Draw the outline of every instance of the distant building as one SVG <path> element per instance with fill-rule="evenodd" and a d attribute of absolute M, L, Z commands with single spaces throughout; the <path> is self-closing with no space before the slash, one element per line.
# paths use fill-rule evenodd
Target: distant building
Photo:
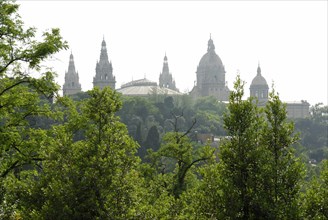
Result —
<path fill-rule="evenodd" d="M 114 91 L 116 82 L 114 75 L 113 77 L 113 71 L 112 64 L 108 59 L 106 44 L 105 40 L 103 39 L 101 46 L 101 52 L 99 62 L 97 60 L 96 69 L 96 74 L 93 79 L 93 86 L 102 89 L 106 86 L 110 86 Z"/>
<path fill-rule="evenodd" d="M 309 110 L 310 105 L 307 101 L 301 100 L 302 101 L 286 102 L 287 106 L 287 116 L 290 118 L 305 118 L 310 117 L 310 108 Z"/>
<path fill-rule="evenodd" d="M 176 89 L 175 81 L 173 79 L 172 75 L 169 71 L 169 68 L 166 53 L 165 55 L 163 65 L 162 72 L 160 73 L 159 80 L 159 86 L 162 88 L 168 88 L 172 90 L 178 91 L 177 87 Z"/>
<path fill-rule="evenodd" d="M 135 80 L 130 82 L 122 85 L 120 89 L 117 89 L 117 92 L 127 96 L 147 96 L 152 94 L 167 95 L 171 95 L 169 96 L 176 95 L 183 95 L 179 92 L 168 88 L 158 86 L 156 82 L 153 82 L 144 78 L 145 79 Z"/>
<path fill-rule="evenodd" d="M 79 82 L 79 77 L 78 73 L 75 69 L 73 54 L 72 53 L 70 54 L 68 70 L 69 71 L 65 72 L 65 81 L 63 87 L 63 95 L 72 95 L 81 92 L 81 85 Z"/>
<path fill-rule="evenodd" d="M 213 41 L 210 36 L 208 42 L 207 51 L 200 60 L 196 73 L 196 80 L 193 89 L 189 94 L 195 99 L 199 97 L 212 96 L 226 104 L 229 100 L 230 91 L 225 80 L 225 68 L 220 58 L 216 53 Z M 168 60 L 165 53 L 162 71 L 159 76 L 159 85 L 155 82 L 150 81 L 146 79 L 134 80 L 121 86 L 121 88 L 116 90 L 126 96 L 147 96 L 153 94 L 170 95 L 182 95 L 177 88 L 172 75 L 169 71 Z M 96 73 L 93 79 L 93 86 L 102 89 L 106 86 L 110 86 L 114 91 L 115 89 L 116 80 L 113 74 L 113 69 L 112 64 L 109 60 L 105 40 L 102 40 L 100 58 L 96 65 Z M 250 88 L 250 96 L 258 99 L 258 106 L 264 106 L 268 100 L 269 92 L 269 87 L 265 79 L 262 75 L 260 65 L 258 65 L 257 74 L 252 81 Z M 68 70 L 65 74 L 65 82 L 63 86 L 63 95 L 71 95 L 81 92 L 81 86 L 79 82 L 79 76 L 75 69 L 73 56 L 71 53 L 70 57 Z M 289 118 L 301 118 L 310 117 L 309 108 L 310 104 L 306 101 L 291 102 L 286 102 L 287 106 L 286 110 Z"/>
<path fill-rule="evenodd" d="M 210 37 L 208 44 L 207 52 L 201 59 L 198 66 L 196 71 L 197 79 L 196 84 L 190 93 L 190 95 L 194 98 L 202 97 L 207 96 L 212 96 L 216 97 L 220 101 L 228 101 L 230 92 L 226 84 L 225 77 L 225 69 L 220 58 L 216 53 L 214 44 L 212 39 Z"/>
<path fill-rule="evenodd" d="M 257 74 L 253 80 L 252 81 L 250 88 L 250 96 L 252 97 L 256 97 L 258 100 L 258 105 L 261 106 L 265 106 L 266 102 L 268 101 L 269 89 L 268 85 L 265 79 L 261 74 L 261 69 L 259 65 L 257 69 Z M 310 104 L 308 102 L 301 100 L 303 101 L 291 102 L 286 102 L 287 117 L 290 118 L 305 118 L 310 116 L 310 112 L 309 108 Z"/>

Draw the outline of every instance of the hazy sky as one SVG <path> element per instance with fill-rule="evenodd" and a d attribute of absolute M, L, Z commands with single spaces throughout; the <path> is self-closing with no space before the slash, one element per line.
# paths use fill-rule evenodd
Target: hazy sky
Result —
<path fill-rule="evenodd" d="M 58 74 L 57 82 L 63 86 L 65 72 L 68 68 L 69 56 L 72 49 L 75 62 L 75 66 L 79 73 L 83 91 L 91 89 L 96 63 L 100 56 L 101 42 L 104 36 L 107 46 L 109 58 L 112 62 L 115 76 L 117 81 L 116 88 L 127 82 L 145 77 L 157 82 L 162 68 L 165 51 L 167 55 L 170 71 L 175 79 L 177 87 L 183 92 L 191 91 L 196 79 L 196 70 L 200 60 L 207 50 L 207 43 L 211 34 L 217 53 L 225 66 L 228 85 L 231 90 L 238 71 L 247 83 L 245 89 L 248 97 L 250 83 L 255 76 L 258 62 L 271 90 L 272 81 L 282 100 L 287 101 L 295 101 L 306 100 L 312 105 L 319 102 L 327 103 L 328 96 L 327 85 L 327 12 L 328 8 L 327 1 L 52 1 L 17 1 L 21 6 L 19 12 L 27 26 L 35 26 L 40 32 L 53 27 L 60 27 L 63 38 L 68 41 L 71 49 L 56 54 L 56 60 L 50 63 Z"/>

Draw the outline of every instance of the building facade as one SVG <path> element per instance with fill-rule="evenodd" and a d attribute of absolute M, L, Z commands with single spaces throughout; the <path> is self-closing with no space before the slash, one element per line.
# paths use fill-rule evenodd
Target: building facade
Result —
<path fill-rule="evenodd" d="M 93 86 L 102 89 L 106 86 L 110 86 L 114 91 L 115 87 L 116 81 L 114 74 L 113 76 L 113 69 L 112 64 L 113 63 L 109 62 L 105 39 L 104 41 L 104 38 L 101 45 L 101 49 L 100 58 L 98 62 L 97 60 L 96 67 L 96 74 L 93 79 Z"/>
<path fill-rule="evenodd" d="M 216 53 L 214 44 L 212 39 L 210 38 L 208 42 L 207 53 L 203 55 L 198 65 L 196 73 L 197 77 L 196 84 L 190 93 L 191 96 L 195 98 L 200 97 L 208 96 L 212 96 L 216 97 L 220 101 L 228 101 L 230 92 L 227 86 L 225 79 L 225 69 L 223 64 L 220 58 Z"/>
<path fill-rule="evenodd" d="M 79 77 L 78 73 L 75 69 L 74 58 L 72 53 L 70 54 L 68 70 L 69 71 L 65 72 L 65 81 L 63 87 L 63 95 L 72 95 L 81 92 L 81 85 L 79 82 Z"/>

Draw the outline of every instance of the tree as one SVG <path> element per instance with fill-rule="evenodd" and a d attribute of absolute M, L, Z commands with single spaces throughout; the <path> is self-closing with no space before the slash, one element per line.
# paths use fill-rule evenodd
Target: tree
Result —
<path fill-rule="evenodd" d="M 262 206 L 265 202 L 267 219 L 281 219 L 285 218 L 290 219 L 295 219 L 299 218 L 299 200 L 300 185 L 303 178 L 304 170 L 303 165 L 298 158 L 295 158 L 293 145 L 298 141 L 298 136 L 294 135 L 294 126 L 292 122 L 287 121 L 287 116 L 286 105 L 282 103 L 274 89 L 269 95 L 269 99 L 266 105 L 265 110 L 266 121 L 265 121 L 263 129 L 263 143 L 267 151 L 265 155 L 266 163 L 263 167 L 263 185 L 264 193 L 262 197 L 268 197 L 263 201 Z"/>
<path fill-rule="evenodd" d="M 304 199 L 303 206 L 304 212 L 304 216 L 302 216 L 306 219 L 327 219 L 328 217 L 328 160 L 323 160 L 325 161 L 322 161 L 321 173 L 319 178 L 314 178 L 310 183 L 303 197 Z"/>
<path fill-rule="evenodd" d="M 262 164 L 262 155 L 263 151 L 260 145 L 259 133 L 263 126 L 263 120 L 259 113 L 258 109 L 251 98 L 246 100 L 242 100 L 244 93 L 243 88 L 244 84 L 238 75 L 234 87 L 235 91 L 231 91 L 229 100 L 228 111 L 224 117 L 224 126 L 230 139 L 221 145 L 220 150 L 220 161 L 221 165 L 219 170 L 222 181 L 221 183 L 222 193 L 223 211 L 224 218 L 235 219 L 250 219 L 261 216 L 258 212 L 258 206 L 260 205 L 258 187 L 261 181 L 259 177 L 260 168 Z"/>
<path fill-rule="evenodd" d="M 12 189 L 7 199 L 17 206 L 16 212 L 27 218 L 36 219 L 128 219 L 136 215 L 137 190 L 139 177 L 136 167 L 139 160 L 135 155 L 138 145 L 128 136 L 126 128 L 115 114 L 121 106 L 118 95 L 107 86 L 101 91 L 97 88 L 89 91 L 90 98 L 85 100 L 77 107 L 68 101 L 67 121 L 63 124 L 55 125 L 48 133 L 53 135 L 49 140 L 48 147 L 42 149 L 43 160 L 42 165 L 42 172 L 26 173 L 25 177 L 15 181 L 15 185 L 20 186 Z M 74 141 L 74 136 L 81 129 L 85 135 L 85 140 Z"/>
<path fill-rule="evenodd" d="M 14 174 L 18 179 L 21 170 L 39 168 L 40 163 L 43 159 L 38 153 L 40 149 L 46 141 L 46 137 L 43 131 L 30 125 L 31 118 L 46 117 L 57 117 L 51 110 L 50 105 L 59 87 L 54 81 L 55 74 L 48 69 L 44 70 L 41 67 L 42 61 L 44 61 L 59 51 L 68 47 L 66 42 L 62 40 L 58 29 L 53 29 L 43 34 L 43 40 L 38 42 L 35 38 L 36 29 L 32 28 L 24 29 L 24 25 L 18 13 L 17 13 L 19 6 L 11 1 L 0 1 L 0 144 L 0 206 L 4 205 L 4 198 L 7 194 L 7 189 L 4 184 L 8 176 Z M 41 77 L 37 79 L 29 75 L 30 71 L 41 73 Z M 25 71 L 28 66 L 29 72 Z"/>
<path fill-rule="evenodd" d="M 318 103 L 311 107 L 311 117 L 303 119 L 297 119 L 295 122 L 295 128 L 300 134 L 300 144 L 304 146 L 304 152 L 308 158 L 307 163 L 310 159 L 312 163 L 320 163 L 320 161 L 328 157 L 328 106 L 322 106 L 322 103 Z"/>
<path fill-rule="evenodd" d="M 54 73 L 50 71 L 44 72 L 41 78 L 35 79 L 23 70 L 24 64 L 27 64 L 31 71 L 41 71 L 40 63 L 62 49 L 67 49 L 67 44 L 62 39 L 58 29 L 53 29 L 49 32 L 43 34 L 44 40 L 39 42 L 34 39 L 36 30 L 33 28 L 24 29 L 23 22 L 20 18 L 17 12 L 19 6 L 9 1 L 0 1 L 0 13 L 1 17 L 0 22 L 0 128 L 1 150 L 2 154 L 0 156 L 2 161 L 0 169 L 0 178 L 5 176 L 14 169 L 30 163 L 32 161 L 39 160 L 36 155 L 30 155 L 36 150 L 23 147 L 27 136 L 30 136 L 29 131 L 34 132 L 26 127 L 27 123 L 26 118 L 30 116 L 50 115 L 47 99 L 51 100 L 58 87 L 54 81 Z"/>
<path fill-rule="evenodd" d="M 175 165 L 172 178 L 173 178 L 173 185 L 170 186 L 170 194 L 177 198 L 186 190 L 187 185 L 185 181 L 188 173 L 192 167 L 203 161 L 205 161 L 211 158 L 215 150 L 208 146 L 203 147 L 199 149 L 195 149 L 187 136 L 190 132 L 193 126 L 190 127 L 187 131 L 183 132 L 179 132 L 178 127 L 178 121 L 180 116 L 175 116 L 172 123 L 174 127 L 174 132 L 169 132 L 165 134 L 163 138 L 161 147 L 157 153 L 158 157 L 156 158 L 162 160 L 166 158 L 170 159 Z M 196 121 L 192 124 L 195 125 Z"/>
<path fill-rule="evenodd" d="M 220 183 L 222 192 L 223 214 L 224 218 L 241 219 L 251 219 L 255 218 L 264 219 L 299 219 L 299 201 L 300 185 L 302 181 L 304 172 L 302 163 L 295 157 L 293 145 L 297 142 L 297 136 L 294 135 L 294 128 L 292 123 L 287 121 L 287 116 L 286 107 L 280 100 L 278 95 L 273 91 L 264 109 L 257 108 L 257 100 L 250 98 L 246 100 L 242 100 L 243 92 L 243 83 L 238 76 L 234 86 L 235 90 L 231 92 L 228 108 L 228 112 L 224 117 L 224 124 L 227 130 L 229 137 L 221 146 L 220 157 L 221 161 L 218 167 L 221 179 Z"/>
<path fill-rule="evenodd" d="M 43 33 L 44 41 L 38 43 L 34 38 L 36 30 L 33 28 L 24 29 L 23 22 L 17 12 L 19 6 L 11 1 L 0 1 L 0 13 L 1 17 L 0 22 L 0 58 L 1 56 L 0 65 L 0 78 L 8 74 L 8 71 L 12 71 L 14 76 L 21 75 L 22 73 L 20 66 L 22 62 L 28 64 L 29 68 L 39 70 L 40 66 L 39 64 L 50 56 L 63 49 L 67 49 L 67 44 L 62 39 L 59 33 L 59 29 L 53 29 L 49 32 Z"/>

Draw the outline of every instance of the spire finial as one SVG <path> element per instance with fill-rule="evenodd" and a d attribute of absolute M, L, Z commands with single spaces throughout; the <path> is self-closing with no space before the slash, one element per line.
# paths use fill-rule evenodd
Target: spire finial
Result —
<path fill-rule="evenodd" d="M 209 52 L 210 51 L 214 51 L 215 49 L 215 47 L 212 39 L 211 38 L 211 32 L 210 35 L 210 39 L 208 41 L 208 47 L 207 51 Z"/>
<path fill-rule="evenodd" d="M 260 61 L 258 61 L 257 75 L 261 75 Z"/>
<path fill-rule="evenodd" d="M 164 62 L 168 61 L 167 60 L 167 56 L 165 51 Z"/>

